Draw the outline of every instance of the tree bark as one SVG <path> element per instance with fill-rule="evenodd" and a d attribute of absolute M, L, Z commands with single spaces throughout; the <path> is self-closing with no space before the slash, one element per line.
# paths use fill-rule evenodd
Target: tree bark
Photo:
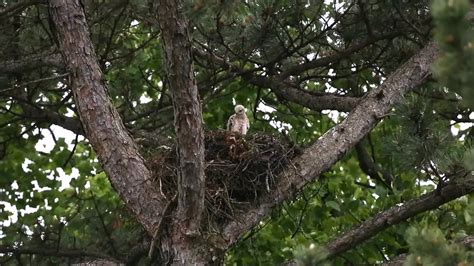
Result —
<path fill-rule="evenodd" d="M 108 96 L 104 77 L 99 66 L 94 49 L 91 42 L 83 8 L 79 0 L 50 0 L 49 5 L 53 21 L 57 32 L 59 43 L 59 48 L 70 74 L 70 84 L 73 91 L 77 109 L 86 135 L 97 155 L 112 184 L 126 204 L 149 233 L 154 232 L 156 226 L 159 222 L 165 205 L 164 201 L 155 190 L 150 181 L 151 174 L 139 153 L 136 145 L 124 126 L 118 113 Z"/>
<path fill-rule="evenodd" d="M 173 254 L 173 264 L 183 265 L 196 264 L 206 264 L 210 261 L 199 237 L 199 230 L 204 208 L 205 189 L 204 156 L 204 136 L 202 126 L 202 114 L 200 101 L 193 68 L 192 45 L 189 30 L 189 23 L 184 13 L 184 3 L 180 0 L 159 0 L 155 9 L 160 26 L 166 59 L 167 75 L 172 97 L 179 166 L 178 183 L 178 201 L 177 210 L 171 237 L 162 243 L 162 247 Z"/>
<path fill-rule="evenodd" d="M 197 234 L 204 206 L 205 185 L 204 166 L 204 140 L 203 135 L 201 106 L 193 70 L 191 44 L 188 21 L 184 13 L 183 1 L 167 0 L 160 0 L 157 6 L 157 13 L 165 49 L 168 81 L 171 89 L 175 119 L 175 129 L 177 137 L 177 144 L 179 163 L 178 202 L 177 214 L 184 226 L 185 234 L 192 235 Z"/>

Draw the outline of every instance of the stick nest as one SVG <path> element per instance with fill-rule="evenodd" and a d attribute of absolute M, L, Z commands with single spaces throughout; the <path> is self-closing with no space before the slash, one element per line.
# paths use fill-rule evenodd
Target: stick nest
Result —
<path fill-rule="evenodd" d="M 295 146 L 290 142 L 269 134 L 259 133 L 243 136 L 225 131 L 213 131 L 205 133 L 206 187 L 206 193 L 205 202 L 207 209 L 208 218 L 218 223 L 233 219 L 236 213 L 243 211 L 251 204 L 256 202 L 260 196 L 270 191 L 274 188 L 280 173 L 290 162 L 295 155 Z M 151 153 L 147 160 L 150 168 L 153 173 L 153 180 L 165 198 L 170 199 L 177 193 L 178 167 L 175 147 L 157 149 Z"/>

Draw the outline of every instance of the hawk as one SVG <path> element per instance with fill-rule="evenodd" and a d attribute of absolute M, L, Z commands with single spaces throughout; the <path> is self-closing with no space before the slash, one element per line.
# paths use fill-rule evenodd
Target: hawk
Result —
<path fill-rule="evenodd" d="M 227 123 L 227 130 L 231 132 L 240 133 L 238 134 L 244 135 L 246 134 L 249 128 L 249 121 L 246 115 L 244 106 L 240 105 L 236 105 L 234 109 L 235 110 L 235 114 L 231 115 Z"/>

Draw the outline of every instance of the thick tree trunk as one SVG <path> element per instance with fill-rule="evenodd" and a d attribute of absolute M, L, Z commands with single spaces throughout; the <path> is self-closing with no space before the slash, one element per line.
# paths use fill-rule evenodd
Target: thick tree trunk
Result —
<path fill-rule="evenodd" d="M 79 0 L 50 0 L 49 4 L 55 28 L 57 32 L 60 50 L 70 74 L 71 87 L 73 91 L 77 109 L 87 137 L 98 156 L 99 160 L 113 185 L 128 206 L 148 232 L 152 233 L 161 219 L 164 203 L 150 182 L 151 175 L 138 151 L 137 147 L 125 128 L 117 111 L 109 99 L 103 74 L 99 66 L 94 49 L 91 42 L 83 8 Z"/>
<path fill-rule="evenodd" d="M 175 129 L 177 137 L 177 144 L 179 163 L 178 198 L 178 207 L 177 214 L 187 235 L 197 235 L 201 218 L 204 207 L 205 182 L 204 169 L 204 144 L 201 107 L 193 69 L 191 43 L 188 26 L 188 21 L 184 13 L 183 0 L 159 0 L 156 9 L 164 43 L 166 57 L 167 75 L 172 94 L 175 119 Z"/>
<path fill-rule="evenodd" d="M 193 68 L 192 45 L 189 30 L 189 24 L 184 12 L 183 0 L 161 0 L 157 2 L 156 11 L 162 34 L 166 59 L 167 75 L 172 95 L 177 146 L 177 150 L 179 161 L 178 196 L 178 204 L 174 224 L 170 238 L 162 242 L 162 248 L 173 255 L 173 264 L 183 265 L 198 264 L 207 264 L 210 259 L 208 255 L 209 251 L 199 235 L 200 224 L 204 208 L 205 187 L 204 160 L 204 141 L 202 125 L 202 112 Z"/>

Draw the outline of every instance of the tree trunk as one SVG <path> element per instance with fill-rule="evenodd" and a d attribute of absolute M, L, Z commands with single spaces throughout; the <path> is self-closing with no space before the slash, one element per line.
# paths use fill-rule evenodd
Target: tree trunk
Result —
<path fill-rule="evenodd" d="M 162 247 L 173 254 L 173 264 L 206 264 L 208 260 L 205 245 L 200 239 L 199 232 L 204 206 L 205 189 L 204 158 L 204 139 L 202 127 L 202 112 L 193 68 L 192 45 L 189 30 L 189 23 L 184 13 L 184 5 L 182 0 L 161 0 L 157 2 L 156 13 L 160 25 L 166 58 L 167 75 L 172 97 L 174 112 L 174 122 L 177 144 L 177 151 L 179 163 L 178 188 L 178 204 L 171 237 L 172 245 L 172 250 L 169 250 L 170 244 L 163 243 Z"/>
<path fill-rule="evenodd" d="M 151 173 L 146 167 L 143 159 L 140 155 L 136 145 L 124 126 L 118 113 L 108 96 L 104 77 L 98 63 L 94 49 L 91 42 L 83 8 L 79 0 L 50 0 L 49 4 L 55 28 L 60 49 L 70 75 L 70 85 L 73 91 L 76 105 L 86 135 L 97 155 L 112 184 L 124 201 L 147 231 L 152 233 L 161 219 L 164 202 L 150 182 Z"/>

